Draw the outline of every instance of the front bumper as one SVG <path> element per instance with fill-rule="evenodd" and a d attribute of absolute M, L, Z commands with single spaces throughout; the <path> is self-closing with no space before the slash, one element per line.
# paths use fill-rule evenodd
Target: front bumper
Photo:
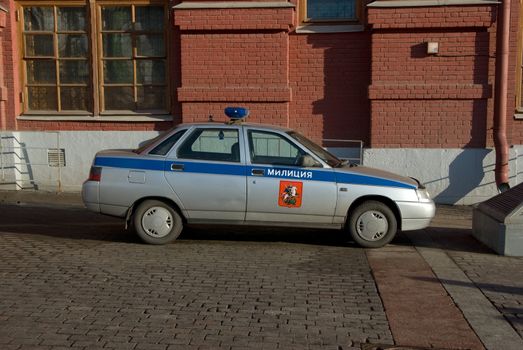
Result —
<path fill-rule="evenodd" d="M 427 201 L 419 202 L 397 202 L 401 215 L 402 219 L 401 224 L 401 230 L 405 231 L 421 229 L 425 228 L 429 226 L 432 219 L 435 215 L 436 208 L 434 203 L 431 199 Z"/>

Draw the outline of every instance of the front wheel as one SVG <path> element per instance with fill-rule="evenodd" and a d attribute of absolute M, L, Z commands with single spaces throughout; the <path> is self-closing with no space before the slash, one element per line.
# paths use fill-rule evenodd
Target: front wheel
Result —
<path fill-rule="evenodd" d="M 151 244 L 165 244 L 175 240 L 180 234 L 183 228 L 183 224 L 181 216 L 169 205 L 161 201 L 155 200 L 146 200 L 139 205 L 133 216 L 133 223 L 135 231 L 140 238 L 145 242 Z"/>
<path fill-rule="evenodd" d="M 391 209 L 382 202 L 374 201 L 366 201 L 359 205 L 352 213 L 349 219 L 349 224 L 348 228 L 351 235 L 355 242 L 361 246 L 368 248 L 377 248 L 382 247 L 390 242 L 395 236 L 397 229 L 397 221 L 395 216 Z"/>

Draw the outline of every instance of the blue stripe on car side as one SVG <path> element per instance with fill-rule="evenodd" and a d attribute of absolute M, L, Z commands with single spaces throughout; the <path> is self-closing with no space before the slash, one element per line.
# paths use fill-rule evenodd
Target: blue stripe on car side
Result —
<path fill-rule="evenodd" d="M 145 159 L 122 158 L 114 157 L 96 157 L 94 163 L 95 166 L 104 166 L 122 168 L 140 169 L 147 170 L 164 170 L 164 161 Z"/>
<path fill-rule="evenodd" d="M 246 176 L 246 167 L 242 165 L 226 164 L 204 163 L 185 162 L 173 161 L 166 162 L 166 170 L 170 171 L 170 164 L 174 163 L 177 164 L 183 164 L 184 166 L 183 172 L 200 173 L 212 174 L 229 175 Z"/>
<path fill-rule="evenodd" d="M 265 173 L 264 176 L 269 177 L 299 180 L 324 181 L 335 181 L 339 183 L 406 188 L 415 189 L 417 186 L 406 183 L 360 174 L 336 172 L 332 170 L 304 170 L 289 168 L 245 165 L 188 162 L 182 161 L 171 161 L 147 159 L 137 159 L 99 156 L 95 158 L 94 166 L 102 166 L 149 170 L 161 170 L 170 171 L 170 164 L 184 164 L 183 172 L 229 175 L 244 176 L 251 176 L 252 169 L 263 169 Z"/>

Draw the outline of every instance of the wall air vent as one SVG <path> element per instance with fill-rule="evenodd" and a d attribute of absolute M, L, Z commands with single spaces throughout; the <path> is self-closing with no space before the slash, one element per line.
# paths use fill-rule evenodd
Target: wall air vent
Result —
<path fill-rule="evenodd" d="M 60 149 L 52 148 L 47 150 L 47 154 L 48 162 L 49 167 L 64 167 L 66 166 L 65 153 L 65 149 Z"/>

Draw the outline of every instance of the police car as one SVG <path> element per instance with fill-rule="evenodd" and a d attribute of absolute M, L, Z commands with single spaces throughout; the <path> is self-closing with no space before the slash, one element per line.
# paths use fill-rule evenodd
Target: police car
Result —
<path fill-rule="evenodd" d="M 380 247 L 390 242 L 398 230 L 415 230 L 427 227 L 435 213 L 435 206 L 424 186 L 414 179 L 375 169 L 347 164 L 297 132 L 286 128 L 241 122 L 249 112 L 242 108 L 225 108 L 231 122 L 223 123 L 211 122 L 180 125 L 134 150 L 105 150 L 96 154 L 88 179 L 84 182 L 82 191 L 83 201 L 89 210 L 126 219 L 144 242 L 163 245 L 176 239 L 186 224 L 233 224 L 338 229 L 348 231 L 355 242 L 364 247 Z"/>

